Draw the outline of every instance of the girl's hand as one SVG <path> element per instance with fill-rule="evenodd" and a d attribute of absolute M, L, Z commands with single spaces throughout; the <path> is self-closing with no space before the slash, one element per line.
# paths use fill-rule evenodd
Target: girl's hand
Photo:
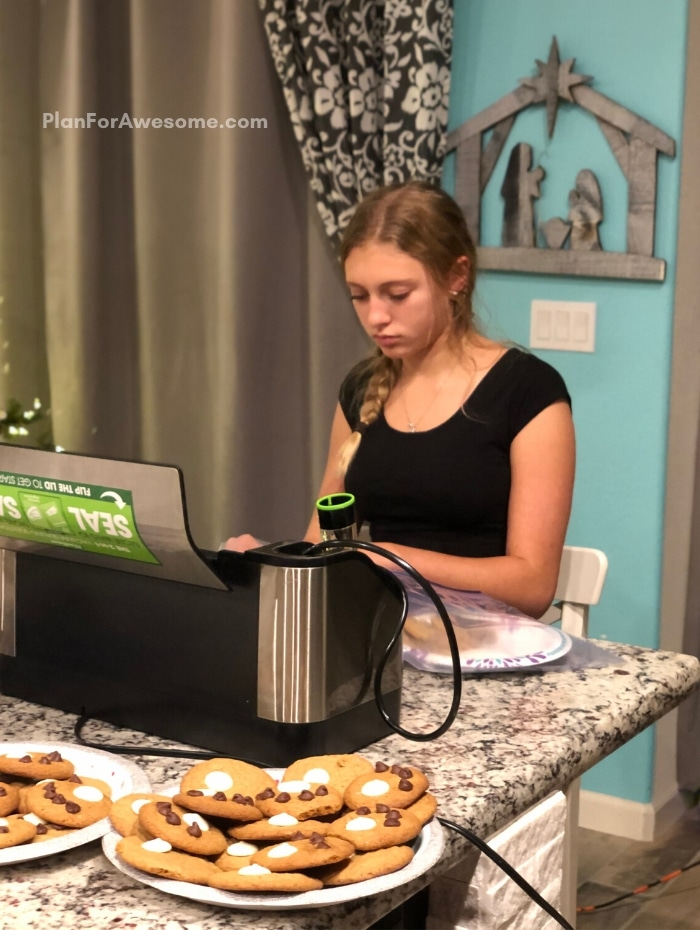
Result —
<path fill-rule="evenodd" d="M 249 534 L 243 534 L 239 536 L 229 538 L 220 548 L 240 552 L 244 552 L 250 549 L 257 548 L 265 544 L 264 542 Z"/>

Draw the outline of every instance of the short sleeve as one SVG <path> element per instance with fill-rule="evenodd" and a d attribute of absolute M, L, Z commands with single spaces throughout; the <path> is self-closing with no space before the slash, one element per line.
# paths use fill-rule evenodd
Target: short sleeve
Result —
<path fill-rule="evenodd" d="M 536 416 L 550 405 L 559 401 L 565 401 L 571 407 L 571 399 L 563 378 L 555 368 L 533 355 L 526 352 L 519 352 L 515 359 L 508 419 L 509 434 L 512 439 Z"/>
<path fill-rule="evenodd" d="M 342 410 L 351 429 L 355 427 L 359 421 L 359 415 L 362 405 L 369 378 L 367 362 L 363 361 L 354 367 L 343 380 L 339 390 L 339 402 Z"/>

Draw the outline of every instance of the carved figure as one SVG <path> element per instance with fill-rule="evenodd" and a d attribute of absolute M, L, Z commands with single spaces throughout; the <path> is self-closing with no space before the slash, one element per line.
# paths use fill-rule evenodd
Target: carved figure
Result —
<path fill-rule="evenodd" d="M 531 170 L 532 160 L 532 147 L 525 143 L 520 143 L 512 148 L 501 192 L 505 202 L 502 233 L 502 247 L 535 247 L 535 225 L 533 201 L 540 197 L 540 183 L 545 174 L 544 169 L 539 166 Z"/>
<path fill-rule="evenodd" d="M 577 174 L 575 187 L 569 194 L 569 210 L 568 217 L 572 225 L 570 241 L 571 250 L 592 251 L 597 251 L 601 250 L 598 227 L 603 218 L 602 199 L 600 189 L 596 178 L 593 172 L 587 169 L 583 169 Z"/>
<path fill-rule="evenodd" d="M 539 225 L 548 248 L 555 250 L 562 249 L 571 230 L 571 223 L 558 217 L 554 217 Z"/>
<path fill-rule="evenodd" d="M 576 176 L 575 188 L 570 191 L 568 199 L 569 206 L 568 221 L 557 217 L 552 218 L 539 226 L 549 249 L 562 249 L 570 233 L 570 249 L 576 251 L 601 251 L 598 227 L 603 218 L 602 198 L 598 182 L 593 172 L 588 169 L 583 169 Z"/>

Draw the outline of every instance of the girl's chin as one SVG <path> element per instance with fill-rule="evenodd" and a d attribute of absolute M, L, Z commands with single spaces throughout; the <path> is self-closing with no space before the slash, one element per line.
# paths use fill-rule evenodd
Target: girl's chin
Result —
<path fill-rule="evenodd" d="M 388 358 L 405 361 L 415 360 L 419 360 L 429 353 L 431 347 L 401 344 L 402 345 L 380 345 L 379 348 L 383 355 Z"/>
<path fill-rule="evenodd" d="M 399 341 L 389 341 L 385 342 L 376 342 L 377 346 L 384 355 L 391 358 L 402 358 L 410 356 L 416 352 L 415 347 Z"/>

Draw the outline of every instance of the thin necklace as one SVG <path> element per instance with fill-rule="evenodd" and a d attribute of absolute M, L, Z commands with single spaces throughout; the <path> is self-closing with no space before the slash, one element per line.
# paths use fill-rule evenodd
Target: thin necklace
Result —
<path fill-rule="evenodd" d="M 415 433 L 419 425 L 425 417 L 433 405 L 439 395 L 451 378 L 460 361 L 457 361 L 447 375 L 439 385 L 433 395 L 427 406 L 416 420 L 412 420 L 407 407 L 405 397 L 405 390 L 401 392 L 400 398 L 403 407 L 407 422 L 408 429 L 410 433 Z"/>

